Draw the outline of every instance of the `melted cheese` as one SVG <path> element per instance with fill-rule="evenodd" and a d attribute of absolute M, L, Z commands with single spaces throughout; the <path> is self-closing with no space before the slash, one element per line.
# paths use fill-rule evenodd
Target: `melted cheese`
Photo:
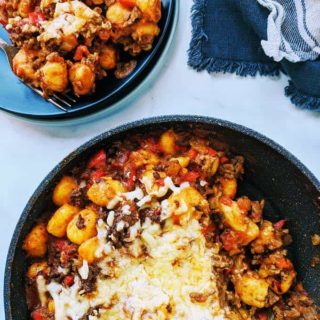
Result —
<path fill-rule="evenodd" d="M 90 307 L 89 299 L 84 299 L 80 296 L 79 292 L 80 288 L 80 281 L 78 277 L 75 278 L 74 284 L 70 288 L 66 288 L 59 284 L 52 281 L 48 286 L 47 284 L 47 289 L 53 299 L 55 308 L 55 320 L 65 320 L 69 318 L 73 320 L 78 320 L 87 312 Z"/>
<path fill-rule="evenodd" d="M 212 256 L 216 253 L 214 249 L 210 249 L 205 246 L 205 239 L 201 231 L 201 224 L 195 219 L 191 220 L 188 225 L 183 227 L 172 224 L 169 219 L 163 228 L 147 219 L 142 227 L 141 237 L 137 237 L 132 244 L 137 252 L 136 258 L 129 249 L 114 250 L 98 264 L 103 274 L 109 277 L 98 277 L 96 293 L 90 293 L 90 298 L 80 294 L 79 279 L 75 279 L 75 284 L 69 288 L 65 288 L 53 282 L 46 287 L 54 300 L 56 311 L 56 320 L 69 318 L 73 320 L 78 319 L 90 308 L 99 307 L 100 316 L 92 316 L 92 319 L 120 319 L 124 320 L 131 319 L 137 320 L 142 319 L 165 319 L 204 320 L 223 319 L 224 312 L 220 309 L 215 276 L 212 271 Z M 203 294 L 208 298 L 202 303 L 191 300 L 192 294 Z M 146 247 L 147 254 L 141 254 L 140 247 Z M 169 315 L 168 309 L 172 310 Z"/>
<path fill-rule="evenodd" d="M 81 18 L 87 21 L 92 19 L 95 17 L 99 17 L 99 14 L 80 1 L 75 0 L 75 1 L 66 2 L 58 3 L 56 5 L 54 16 L 55 17 L 61 16 L 62 15 L 66 13 L 70 13 L 79 18 Z"/>
<path fill-rule="evenodd" d="M 37 277 L 36 281 L 37 289 L 41 305 L 44 306 L 45 306 L 47 302 L 46 291 L 46 282 L 43 276 L 41 275 Z"/>
<path fill-rule="evenodd" d="M 86 20 L 74 16 L 70 14 L 64 14 L 59 16 L 51 21 L 46 21 L 42 22 L 42 26 L 45 30 L 38 38 L 39 41 L 43 40 L 46 41 L 52 39 L 61 37 L 62 34 L 67 35 L 78 33 L 86 24 Z"/>
<path fill-rule="evenodd" d="M 71 1 L 69 2 L 57 3 L 55 8 L 54 19 L 50 21 L 44 21 L 40 24 L 43 27 L 44 31 L 38 38 L 39 41 L 43 40 L 46 41 L 52 39 L 61 37 L 61 35 L 66 35 L 76 34 L 80 32 L 85 27 L 86 23 L 91 21 L 93 19 L 99 17 L 99 14 L 92 10 L 82 2 L 78 1 Z"/>
<path fill-rule="evenodd" d="M 88 263 L 85 259 L 83 262 L 83 264 L 78 270 L 78 272 L 82 279 L 87 280 L 89 276 L 89 268 Z"/>
<path fill-rule="evenodd" d="M 135 190 L 130 192 L 124 193 L 124 197 L 128 200 L 132 200 L 130 201 L 136 200 L 134 199 L 141 200 L 144 196 L 144 194 L 141 188 L 136 188 Z"/>
<path fill-rule="evenodd" d="M 103 255 L 108 255 L 113 249 L 111 243 L 107 241 L 107 236 L 109 227 L 107 226 L 112 226 L 114 219 L 114 212 L 112 211 L 108 214 L 107 224 L 101 219 L 98 220 L 97 227 L 97 237 L 99 244 L 95 254 L 96 257 L 99 258 L 103 257 Z"/>
<path fill-rule="evenodd" d="M 187 182 L 182 183 L 179 187 L 175 186 L 171 178 L 172 177 L 166 177 L 164 180 L 164 185 L 162 186 L 157 186 L 155 183 L 152 171 L 146 171 L 141 179 L 141 183 L 143 183 L 147 192 L 148 195 L 154 196 L 158 198 L 165 196 L 168 192 L 170 190 L 174 193 L 178 193 L 185 188 L 189 187 L 191 185 Z"/>

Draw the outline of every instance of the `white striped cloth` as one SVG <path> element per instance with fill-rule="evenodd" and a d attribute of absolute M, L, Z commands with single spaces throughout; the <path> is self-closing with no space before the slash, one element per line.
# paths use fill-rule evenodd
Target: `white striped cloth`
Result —
<path fill-rule="evenodd" d="M 319 57 L 320 53 L 320 0 L 256 0 L 263 6 L 270 10 L 270 14 L 268 18 L 267 39 L 262 41 L 262 46 L 266 54 L 271 57 L 277 62 L 286 59 L 292 62 L 297 62 L 310 60 L 314 60 Z"/>

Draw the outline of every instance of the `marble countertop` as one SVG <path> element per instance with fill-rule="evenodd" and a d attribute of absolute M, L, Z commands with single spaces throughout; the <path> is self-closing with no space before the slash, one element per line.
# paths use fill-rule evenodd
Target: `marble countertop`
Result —
<path fill-rule="evenodd" d="M 277 142 L 296 156 L 320 179 L 320 114 L 303 111 L 294 107 L 284 95 L 284 88 L 288 80 L 284 75 L 279 79 L 261 78 L 241 78 L 229 75 L 210 75 L 206 73 L 197 73 L 186 66 L 187 52 L 191 32 L 189 16 L 192 0 L 182 0 L 180 19 L 172 53 L 157 80 L 143 96 L 126 108 L 118 111 L 105 118 L 98 121 L 79 126 L 60 128 L 48 128 L 25 123 L 0 112 L 0 180 L 0 290 L 2 299 L 4 269 L 6 256 L 10 240 L 19 217 L 27 201 L 41 181 L 52 168 L 70 152 L 91 138 L 115 126 L 131 121 L 147 117 L 169 114 L 193 114 L 210 116 L 227 120 L 246 126 L 263 134 Z M 0 309 L 0 319 L 4 319 L 3 304 L 1 300 Z"/>

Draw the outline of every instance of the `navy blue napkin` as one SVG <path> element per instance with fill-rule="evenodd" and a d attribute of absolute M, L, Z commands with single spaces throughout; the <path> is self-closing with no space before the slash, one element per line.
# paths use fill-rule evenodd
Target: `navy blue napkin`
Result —
<path fill-rule="evenodd" d="M 291 99 L 292 103 L 304 109 L 320 111 L 320 60 L 295 63 L 290 62 L 284 59 L 279 63 L 266 56 L 261 45 L 261 40 L 267 40 L 267 19 L 270 12 L 265 8 L 261 6 L 254 0 L 194 0 L 194 5 L 192 11 L 192 22 L 193 32 L 189 52 L 189 65 L 198 71 L 205 70 L 216 73 L 234 73 L 241 76 L 254 76 L 258 74 L 265 76 L 275 76 L 282 72 L 286 73 L 291 79 L 284 93 Z"/>

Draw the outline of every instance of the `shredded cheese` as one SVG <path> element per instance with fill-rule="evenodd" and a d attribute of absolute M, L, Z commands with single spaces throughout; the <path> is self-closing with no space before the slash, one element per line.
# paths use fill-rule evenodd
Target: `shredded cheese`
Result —
<path fill-rule="evenodd" d="M 113 250 L 97 264 L 103 270 L 97 281 L 97 289 L 88 296 L 81 294 L 80 278 L 76 277 L 73 286 L 66 288 L 52 281 L 46 288 L 54 300 L 55 306 L 55 320 L 63 320 L 69 318 L 73 320 L 79 319 L 91 308 L 99 308 L 99 316 L 92 316 L 92 319 L 133 319 L 137 320 L 142 319 L 144 315 L 149 315 L 151 319 L 161 319 L 191 320 L 195 319 L 216 320 L 224 320 L 224 310 L 220 307 L 215 275 L 212 270 L 211 258 L 215 253 L 215 249 L 210 249 L 206 247 L 199 220 L 191 219 L 186 226 L 173 225 L 171 220 L 167 220 L 163 230 L 159 224 L 152 223 L 148 217 L 143 225 L 136 224 L 136 233 L 141 229 L 141 237 L 136 237 L 128 249 L 124 247 L 117 250 Z M 205 296 L 202 303 L 194 302 L 191 297 L 193 293 Z M 85 278 L 86 272 L 86 264 L 84 261 L 80 275 Z M 172 314 L 168 314 L 169 304 Z M 140 248 L 145 247 L 145 254 Z"/>
<path fill-rule="evenodd" d="M 89 276 L 89 269 L 88 262 L 85 260 L 83 260 L 83 264 L 78 270 L 78 272 L 82 279 L 87 280 Z"/>
<path fill-rule="evenodd" d="M 36 280 L 37 289 L 41 305 L 41 306 L 45 306 L 47 302 L 46 289 L 46 282 L 43 276 L 41 275 L 37 277 Z"/>

